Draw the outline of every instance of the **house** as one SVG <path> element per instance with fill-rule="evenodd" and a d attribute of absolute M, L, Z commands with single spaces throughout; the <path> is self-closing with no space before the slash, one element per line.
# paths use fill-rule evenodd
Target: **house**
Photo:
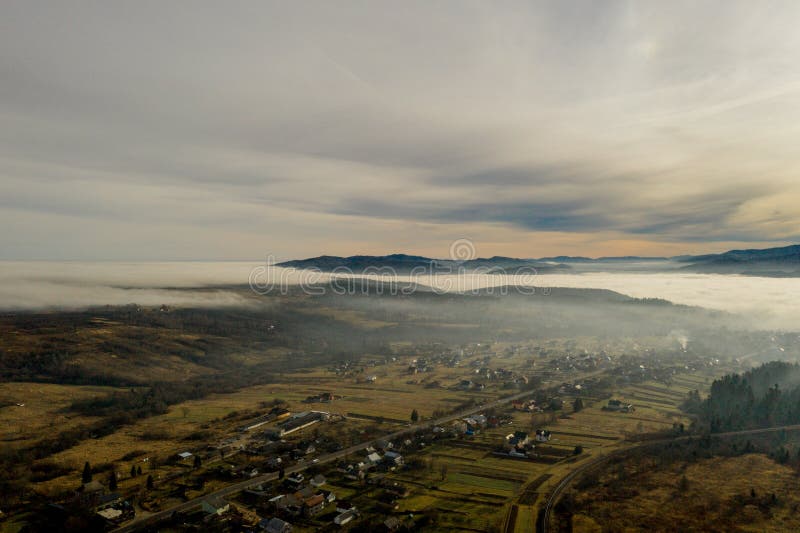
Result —
<path fill-rule="evenodd" d="M 384 461 L 393 466 L 401 466 L 405 463 L 402 455 L 396 452 L 392 451 L 387 451 L 384 456 Z"/>
<path fill-rule="evenodd" d="M 398 498 L 403 498 L 407 497 L 410 493 L 407 487 L 397 482 L 390 482 L 382 483 L 382 487 L 386 490 L 386 492 Z"/>
<path fill-rule="evenodd" d="M 603 410 L 619 412 L 627 413 L 635 411 L 635 407 L 631 404 L 626 404 L 621 401 L 616 399 L 608 400 L 608 405 L 603 407 Z"/>
<path fill-rule="evenodd" d="M 320 394 L 320 401 L 325 402 L 330 402 L 335 400 L 335 395 L 331 392 L 325 392 Z"/>
<path fill-rule="evenodd" d="M 536 404 L 535 400 L 517 400 L 512 402 L 513 409 L 520 411 L 528 411 L 530 412 L 538 410 Z"/>
<path fill-rule="evenodd" d="M 370 466 L 374 466 L 379 464 L 382 460 L 381 455 L 376 452 L 369 454 L 366 459 L 366 464 L 367 462 Z"/>
<path fill-rule="evenodd" d="M 290 495 L 282 494 L 269 499 L 269 503 L 273 506 L 276 511 L 283 511 L 288 512 L 294 515 L 299 515 L 301 502 L 295 495 L 291 494 Z"/>
<path fill-rule="evenodd" d="M 321 491 L 321 493 L 324 497 L 326 501 L 326 503 L 333 503 L 336 499 L 335 493 L 332 491 Z"/>
<path fill-rule="evenodd" d="M 505 439 L 507 448 L 519 450 L 524 450 L 530 443 L 530 439 L 527 432 L 520 431 L 515 431 L 515 432 L 506 436 Z"/>
<path fill-rule="evenodd" d="M 220 498 L 216 497 L 210 497 L 203 500 L 201 504 L 202 509 L 206 514 L 211 515 L 222 515 L 230 510 L 230 504 L 226 502 Z"/>
<path fill-rule="evenodd" d="M 257 468 L 251 465 L 244 464 L 236 467 L 231 470 L 232 474 L 243 477 L 248 478 L 258 476 L 259 472 Z"/>
<path fill-rule="evenodd" d="M 304 442 L 300 444 L 299 443 L 298 447 L 293 450 L 293 453 L 297 454 L 298 458 L 300 456 L 308 455 L 316 451 L 314 444 L 310 442 Z"/>
<path fill-rule="evenodd" d="M 190 458 L 194 455 L 193 454 L 187 451 L 186 452 L 182 452 L 177 454 L 177 458 L 182 461 Z"/>
<path fill-rule="evenodd" d="M 321 494 L 318 494 L 309 498 L 304 502 L 303 511 L 304 515 L 308 517 L 316 515 L 323 511 L 326 503 L 325 497 Z"/>
<path fill-rule="evenodd" d="M 105 488 L 101 483 L 96 480 L 94 480 L 82 485 L 80 489 L 77 492 L 77 498 L 81 505 L 94 508 L 96 507 L 105 493 Z"/>
<path fill-rule="evenodd" d="M 475 422 L 477 425 L 482 427 L 486 425 L 487 421 L 487 417 L 485 415 L 481 414 L 476 414 L 471 417 Z"/>
<path fill-rule="evenodd" d="M 550 441 L 551 437 L 551 431 L 542 429 L 537 429 L 535 433 L 535 438 L 536 442 L 546 442 Z"/>
<path fill-rule="evenodd" d="M 259 528 L 267 533 L 289 533 L 293 530 L 291 524 L 285 521 L 278 518 L 274 518 L 268 519 L 264 518 L 259 523 Z"/>
<path fill-rule="evenodd" d="M 117 493 L 111 493 L 100 496 L 97 502 L 96 507 L 98 511 L 110 508 L 119 505 L 123 500 L 121 494 Z"/>
<path fill-rule="evenodd" d="M 356 516 L 356 510 L 347 511 L 342 513 L 338 515 L 334 518 L 334 524 L 339 525 L 344 525 L 352 521 Z"/>
<path fill-rule="evenodd" d="M 323 475 L 319 474 L 315 476 L 310 480 L 310 483 L 313 487 L 318 488 L 326 484 L 326 479 Z"/>
<path fill-rule="evenodd" d="M 302 484 L 305 478 L 304 478 L 303 474 L 299 473 L 293 473 L 286 477 L 285 482 L 288 486 L 298 487 Z"/>

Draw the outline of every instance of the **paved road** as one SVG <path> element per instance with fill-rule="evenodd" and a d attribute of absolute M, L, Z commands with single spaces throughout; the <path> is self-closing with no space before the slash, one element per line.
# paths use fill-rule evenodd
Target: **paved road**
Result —
<path fill-rule="evenodd" d="M 492 401 L 459 413 L 449 415 L 433 420 L 410 426 L 401 430 L 319 457 L 317 465 L 333 462 L 348 455 L 357 453 L 381 440 L 390 441 L 419 430 L 445 424 L 452 421 L 532 395 L 536 391 L 530 390 Z M 263 483 L 277 480 L 277 473 L 269 473 L 227 486 L 222 489 L 188 501 L 150 515 L 139 517 L 115 530 L 116 533 L 128 533 L 168 518 L 175 512 L 186 512 L 199 507 L 204 499 L 215 497 L 226 498 Z M 299 464 L 285 469 L 285 475 L 305 470 L 310 464 Z"/>
<path fill-rule="evenodd" d="M 537 533 L 547 533 L 549 527 L 551 511 L 560 498 L 564 490 L 571 485 L 575 478 L 587 470 L 614 457 L 639 448 L 701 437 L 697 435 L 686 435 L 679 437 L 643 442 L 617 450 L 612 451 L 581 465 L 562 479 L 552 492 L 546 503 L 541 521 L 537 521 Z M 711 438 L 720 438 L 786 431 L 800 430 L 800 425 L 790 425 L 777 427 L 710 434 Z"/>

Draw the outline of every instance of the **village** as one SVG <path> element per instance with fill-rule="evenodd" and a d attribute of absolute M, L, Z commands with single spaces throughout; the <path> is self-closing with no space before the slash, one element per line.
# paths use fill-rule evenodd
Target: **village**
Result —
<path fill-rule="evenodd" d="M 347 529 L 370 531 L 406 531 L 436 523 L 459 529 L 468 516 L 490 523 L 509 521 L 506 502 L 520 497 L 526 508 L 536 506 L 536 487 L 546 484 L 555 471 L 639 432 L 668 431 L 686 421 L 677 408 L 686 391 L 703 386 L 686 367 L 708 368 L 709 364 L 688 356 L 681 362 L 648 354 L 647 369 L 634 353 L 621 357 L 530 346 L 493 346 L 487 343 L 430 354 L 346 362 L 337 367 L 317 370 L 291 384 L 266 387 L 260 409 L 240 411 L 217 420 L 219 441 L 193 442 L 165 458 L 134 456 L 109 473 L 89 473 L 72 499 L 47 505 L 48 520 L 69 521 L 76 512 L 98 529 L 127 531 L 156 526 L 181 531 L 317 531 Z M 395 398 L 407 396 L 400 406 L 392 400 L 381 406 L 380 392 L 391 389 Z M 313 390 L 320 381 L 331 388 Z M 376 400 L 361 401 L 369 393 Z M 671 390 L 678 381 L 681 393 Z"/>

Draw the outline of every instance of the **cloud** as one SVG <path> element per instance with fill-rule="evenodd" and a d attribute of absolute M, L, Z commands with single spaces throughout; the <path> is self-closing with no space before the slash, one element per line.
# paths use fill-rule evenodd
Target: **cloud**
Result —
<path fill-rule="evenodd" d="M 283 256 L 390 251 L 399 232 L 413 225 L 417 233 L 409 251 L 431 250 L 445 239 L 480 234 L 489 247 L 513 235 L 521 245 L 518 255 L 617 254 L 639 251 L 643 238 L 653 250 L 674 245 L 717 250 L 725 243 L 779 244 L 800 237 L 800 163 L 796 148 L 800 110 L 800 38 L 794 27 L 800 5 L 782 1 L 767 8 L 748 2 L 484 3 L 480 2 L 375 4 L 195 2 L 191 7 L 147 1 L 125 6 L 40 4 L 8 2 L 0 26 L 0 222 L 12 230 L 0 234 L 0 258 L 259 258 L 266 248 Z M 591 243 L 589 250 L 555 248 L 576 242 Z M 532 241 L 544 249 L 523 248 Z"/>

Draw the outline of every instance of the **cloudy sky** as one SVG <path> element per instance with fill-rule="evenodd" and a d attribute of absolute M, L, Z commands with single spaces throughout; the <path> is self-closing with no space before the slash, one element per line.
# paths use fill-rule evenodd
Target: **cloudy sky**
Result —
<path fill-rule="evenodd" d="M 0 258 L 105 260 L 238 259 L 406 251 L 445 257 L 450 240 L 470 237 L 481 255 L 543 256 L 694 253 L 795 242 L 800 230 L 800 2 L 419 2 L 74 2 L 6 1 L 0 10 Z"/>

